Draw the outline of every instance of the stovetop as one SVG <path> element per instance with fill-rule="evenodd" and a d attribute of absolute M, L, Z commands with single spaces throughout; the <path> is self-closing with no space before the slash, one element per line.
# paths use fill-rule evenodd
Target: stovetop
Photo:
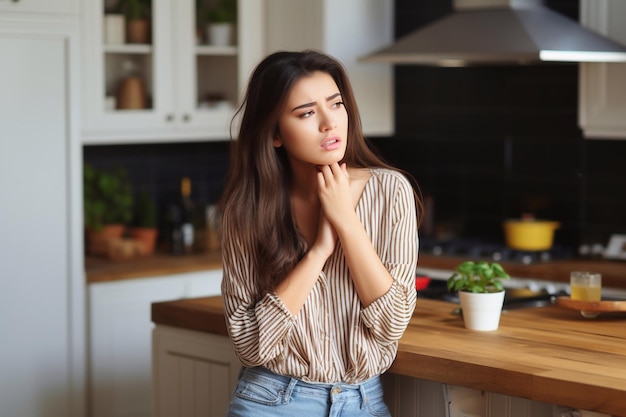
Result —
<path fill-rule="evenodd" d="M 430 254 L 438 256 L 447 256 L 462 257 L 476 259 L 483 259 L 498 262 L 517 262 L 528 265 L 543 262 L 547 262 L 557 259 L 567 259 L 575 257 L 572 250 L 555 244 L 551 249 L 540 251 L 525 251 L 508 248 L 504 243 L 489 241 L 477 238 L 459 238 L 444 240 L 422 237 L 420 239 L 420 253 Z"/>
<path fill-rule="evenodd" d="M 569 295 L 565 290 L 554 290 L 550 291 L 545 288 L 534 290 L 526 288 L 505 288 L 505 296 L 503 308 L 505 310 L 536 307 L 540 307 L 552 304 L 557 296 L 562 296 Z M 460 303 L 458 293 L 447 289 L 445 280 L 436 280 L 431 280 L 428 287 L 418 291 L 418 298 L 428 299 L 441 300 L 458 304 Z"/>

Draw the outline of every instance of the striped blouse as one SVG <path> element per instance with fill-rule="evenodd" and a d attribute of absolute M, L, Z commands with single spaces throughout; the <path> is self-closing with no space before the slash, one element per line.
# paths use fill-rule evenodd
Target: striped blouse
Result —
<path fill-rule="evenodd" d="M 235 240 L 224 234 L 222 242 L 224 272 L 222 287 L 227 327 L 237 355 L 244 366 L 264 366 L 276 373 L 291 376 L 312 382 L 337 383 L 359 383 L 384 372 L 390 367 L 396 355 L 398 342 L 408 324 L 416 303 L 416 292 L 414 282 L 418 253 L 416 208 L 411 184 L 402 174 L 388 169 L 374 168 L 356 207 L 356 212 L 382 262 L 390 273 L 394 281 L 388 292 L 365 308 L 361 304 L 354 287 L 340 244 L 336 245 L 334 253 L 328 258 L 311 293 L 297 316 L 293 316 L 275 294 L 267 294 L 255 304 L 255 271 L 247 251 Z"/>

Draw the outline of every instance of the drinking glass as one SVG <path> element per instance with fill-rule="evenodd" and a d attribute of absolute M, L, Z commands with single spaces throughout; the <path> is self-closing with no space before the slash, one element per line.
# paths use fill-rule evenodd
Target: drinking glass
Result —
<path fill-rule="evenodd" d="M 601 301 L 601 273 L 582 271 L 575 271 L 570 273 L 570 291 L 572 300 L 591 301 Z M 586 318 L 593 318 L 598 316 L 599 312 L 587 311 L 581 310 L 581 315 Z"/>

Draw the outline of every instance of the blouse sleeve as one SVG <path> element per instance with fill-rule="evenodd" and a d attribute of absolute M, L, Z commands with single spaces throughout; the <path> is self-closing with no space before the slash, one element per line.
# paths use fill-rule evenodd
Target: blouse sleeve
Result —
<path fill-rule="evenodd" d="M 415 201 L 412 187 L 406 178 L 398 174 L 397 186 L 392 194 L 390 215 L 391 219 L 390 226 L 386 234 L 386 242 L 389 246 L 382 256 L 381 260 L 391 275 L 394 281 L 388 292 L 365 308 L 362 312 L 362 319 L 378 343 L 385 345 L 395 342 L 401 338 L 412 316 L 416 304 L 417 294 L 415 287 L 415 272 L 417 264 L 419 247 Z"/>
<path fill-rule="evenodd" d="M 232 234 L 225 233 L 222 240 L 223 276 L 221 287 L 227 327 L 236 354 L 244 366 L 258 366 L 263 365 L 277 356 L 283 351 L 296 320 L 278 297 L 272 294 L 267 294 L 256 303 L 255 285 L 255 274 L 250 257 L 251 251 L 243 247 L 241 243 L 231 238 Z"/>

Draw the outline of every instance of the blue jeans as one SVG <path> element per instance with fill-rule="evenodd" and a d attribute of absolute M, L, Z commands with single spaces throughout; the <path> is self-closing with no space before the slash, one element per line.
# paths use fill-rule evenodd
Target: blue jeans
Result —
<path fill-rule="evenodd" d="M 314 417 L 319 416 L 338 417 L 369 416 L 392 417 L 383 399 L 383 392 L 379 375 L 357 385 L 338 383 L 332 384 L 307 382 L 291 377 L 276 374 L 263 367 L 245 368 L 241 372 L 237 386 L 231 400 L 227 417 Z"/>

